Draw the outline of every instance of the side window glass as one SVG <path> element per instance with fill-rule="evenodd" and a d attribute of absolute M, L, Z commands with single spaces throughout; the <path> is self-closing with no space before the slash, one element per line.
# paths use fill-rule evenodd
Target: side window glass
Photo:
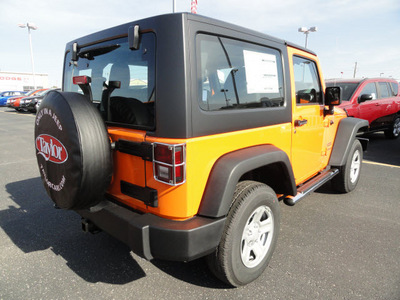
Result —
<path fill-rule="evenodd" d="M 381 98 L 388 98 L 389 96 L 389 92 L 388 87 L 386 82 L 379 82 L 378 84 L 379 86 Z"/>
<path fill-rule="evenodd" d="M 296 96 L 296 104 L 322 104 L 323 102 L 322 92 L 316 65 L 314 61 L 300 57 L 294 56 L 293 59 L 293 65 L 295 82 Z"/>
<path fill-rule="evenodd" d="M 392 94 L 393 96 L 397 96 L 398 94 L 398 89 L 399 85 L 398 84 L 394 82 L 390 82 L 390 84 L 392 88 Z"/>
<path fill-rule="evenodd" d="M 199 105 L 203 110 L 210 111 L 232 109 L 247 109 L 265 107 L 279 107 L 284 105 L 283 82 L 283 69 L 279 51 L 266 47 L 256 45 L 231 39 L 201 34 L 197 35 L 198 70 L 199 88 L 198 93 Z"/>
<path fill-rule="evenodd" d="M 375 83 L 368 83 L 366 86 L 365 85 L 359 95 L 361 96 L 362 95 L 367 94 L 372 96 L 372 100 L 378 99 L 377 98 L 377 92 Z"/>

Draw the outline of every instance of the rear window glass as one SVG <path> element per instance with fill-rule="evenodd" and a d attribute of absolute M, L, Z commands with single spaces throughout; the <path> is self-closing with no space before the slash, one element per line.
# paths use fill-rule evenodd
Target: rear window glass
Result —
<path fill-rule="evenodd" d="M 74 92 L 83 93 L 79 86 L 73 84 L 73 76 L 89 76 L 91 80 L 90 84 L 93 100 L 97 104 L 104 119 L 109 122 L 137 126 L 154 127 L 155 77 L 155 35 L 152 33 L 141 34 L 140 48 L 136 50 L 129 49 L 128 41 L 127 37 L 101 43 L 80 49 L 78 54 L 79 60 L 75 63 L 71 61 L 70 53 L 67 54 L 65 62 L 64 85 L 64 90 Z M 107 98 L 107 92 L 111 92 L 109 102 Z M 116 84 L 115 90 L 111 86 Z"/>
<path fill-rule="evenodd" d="M 199 34 L 197 38 L 198 68 L 199 87 L 198 96 L 200 107 L 204 110 L 211 111 L 229 109 L 242 109 L 266 107 L 279 107 L 284 105 L 283 82 L 283 73 L 280 52 L 274 49 L 235 40 L 214 36 Z"/>

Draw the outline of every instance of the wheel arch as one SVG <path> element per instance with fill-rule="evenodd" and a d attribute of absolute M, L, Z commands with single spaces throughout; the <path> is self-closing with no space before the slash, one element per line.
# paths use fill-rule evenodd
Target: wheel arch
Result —
<path fill-rule="evenodd" d="M 393 115 L 392 121 L 396 120 L 395 119 L 395 118 L 400 117 L 400 110 L 395 113 Z M 400 103 L 399 105 L 399 110 L 400 108 Z"/>
<path fill-rule="evenodd" d="M 221 217 L 227 214 L 231 205 L 233 196 L 236 186 L 239 181 L 251 179 L 267 184 L 278 194 L 295 195 L 297 191 L 293 172 L 290 161 L 286 153 L 282 150 L 272 145 L 260 145 L 239 150 L 226 154 L 218 159 L 213 167 L 204 191 L 198 214 L 203 216 L 214 217 Z M 272 172 L 273 176 L 267 176 Z"/>
<path fill-rule="evenodd" d="M 331 155 L 329 162 L 329 165 L 334 166 L 343 166 L 345 163 L 349 152 L 352 145 L 352 141 L 355 139 L 358 132 L 367 130 L 369 124 L 367 120 L 360 119 L 351 117 L 347 117 L 349 118 L 342 119 L 339 124 L 334 143 Z M 362 140 L 363 149 L 367 148 L 366 145 Z"/>

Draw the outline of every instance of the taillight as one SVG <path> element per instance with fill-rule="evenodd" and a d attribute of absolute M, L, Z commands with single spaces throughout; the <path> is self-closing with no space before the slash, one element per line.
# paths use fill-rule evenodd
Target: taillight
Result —
<path fill-rule="evenodd" d="M 74 76 L 73 79 L 73 84 L 76 85 L 86 84 L 90 83 L 90 77 L 86 76 Z"/>
<path fill-rule="evenodd" d="M 154 176 L 156 180 L 165 183 L 172 185 L 179 185 L 185 183 L 185 162 L 186 158 L 185 153 L 185 144 L 172 145 L 166 144 L 157 143 L 153 143 L 153 166 Z"/>

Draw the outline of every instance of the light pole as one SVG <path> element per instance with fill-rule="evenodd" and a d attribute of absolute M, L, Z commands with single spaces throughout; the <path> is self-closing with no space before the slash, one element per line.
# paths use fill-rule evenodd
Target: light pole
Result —
<path fill-rule="evenodd" d="M 32 47 L 31 30 L 36 30 L 39 28 L 32 23 L 27 22 L 29 23 L 23 24 L 19 24 L 17 25 L 21 28 L 28 28 L 28 32 L 30 48 L 31 60 L 32 67 L 32 71 L 33 79 L 34 89 L 36 89 L 35 77 L 34 64 L 33 51 Z"/>
<path fill-rule="evenodd" d="M 317 27 L 314 26 L 309 28 L 305 27 L 300 27 L 298 30 L 298 32 L 302 32 L 306 35 L 305 42 L 305 48 L 307 48 L 308 38 L 308 34 L 311 32 L 315 32 L 317 31 Z"/>

